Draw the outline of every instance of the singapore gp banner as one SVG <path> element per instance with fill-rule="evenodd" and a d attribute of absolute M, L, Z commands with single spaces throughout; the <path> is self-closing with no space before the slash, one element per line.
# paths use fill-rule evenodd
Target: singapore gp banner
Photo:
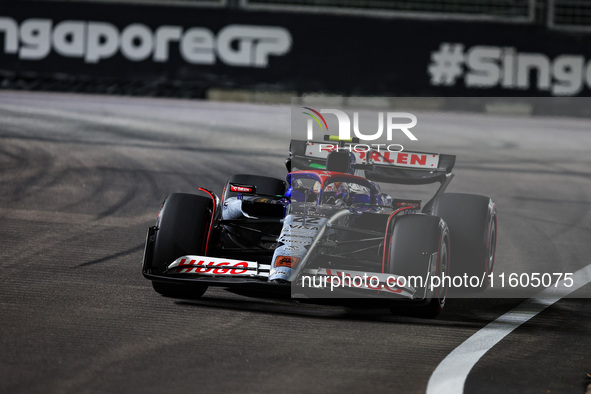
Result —
<path fill-rule="evenodd" d="M 0 8 L 0 74 L 5 78 L 38 78 L 137 81 L 148 84 L 162 81 L 198 85 L 205 88 L 222 87 L 302 92 L 323 92 L 347 95 L 475 96 L 588 96 L 591 92 L 591 48 L 586 44 L 591 35 L 550 31 L 543 27 L 528 25 L 379 18 L 303 13 L 254 12 L 241 9 L 74 3 L 76 2 L 6 2 Z"/>

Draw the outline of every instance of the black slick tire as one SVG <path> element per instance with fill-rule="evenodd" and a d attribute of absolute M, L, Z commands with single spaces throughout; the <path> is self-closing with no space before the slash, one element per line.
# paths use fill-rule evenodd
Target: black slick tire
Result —
<path fill-rule="evenodd" d="M 466 276 L 470 277 L 477 276 L 480 280 L 482 290 L 489 285 L 488 277 L 493 271 L 495 259 L 497 234 L 497 213 L 495 204 L 489 197 L 478 195 L 458 193 L 444 193 L 435 200 L 433 206 L 433 215 L 441 217 L 448 224 L 452 247 L 451 276 Z"/>
<path fill-rule="evenodd" d="M 445 285 L 436 287 L 434 291 L 430 291 L 429 264 L 432 255 L 437 253 L 433 275 L 442 276 L 449 275 L 449 268 L 450 246 L 449 231 L 445 223 L 438 217 L 426 215 L 408 215 L 397 218 L 391 231 L 388 259 L 388 273 L 402 276 L 407 279 L 414 277 L 421 277 L 422 288 L 416 288 L 419 295 L 421 291 L 425 296 L 424 301 L 407 303 L 393 304 L 390 309 L 395 314 L 402 313 L 425 318 L 433 318 L 440 314 L 445 304 L 448 289 Z"/>
<path fill-rule="evenodd" d="M 200 255 L 204 253 L 211 216 L 212 201 L 206 197 L 189 194 L 177 193 L 169 196 L 164 202 L 157 220 L 157 230 L 153 253 L 153 267 L 159 272 L 164 272 L 168 266 L 178 258 L 185 255 Z M 204 294 L 207 289 L 206 285 L 183 285 L 152 281 L 153 287 L 155 291 L 164 296 L 186 298 L 197 298 Z"/>

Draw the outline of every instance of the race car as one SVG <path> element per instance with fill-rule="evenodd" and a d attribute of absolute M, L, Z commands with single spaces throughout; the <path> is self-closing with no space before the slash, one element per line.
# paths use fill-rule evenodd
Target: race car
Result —
<path fill-rule="evenodd" d="M 292 140 L 286 165 L 288 173 L 285 180 L 256 175 L 242 174 L 231 176 L 225 184 L 221 198 L 210 190 L 198 188 L 205 195 L 174 193 L 165 199 L 154 226 L 149 228 L 144 252 L 142 272 L 158 293 L 169 297 L 193 298 L 202 296 L 210 285 L 288 295 L 297 302 L 344 304 L 359 303 L 388 306 L 394 314 L 402 308 L 412 308 L 419 316 L 434 317 L 441 312 L 454 278 L 477 278 L 477 288 L 485 289 L 494 266 L 497 234 L 497 214 L 495 205 L 491 198 L 479 195 L 444 192 L 454 176 L 455 156 L 436 153 L 388 151 L 355 148 L 354 141 L 339 141 L 335 144 Z M 401 199 L 383 192 L 378 182 L 396 185 L 440 184 L 430 201 Z"/>

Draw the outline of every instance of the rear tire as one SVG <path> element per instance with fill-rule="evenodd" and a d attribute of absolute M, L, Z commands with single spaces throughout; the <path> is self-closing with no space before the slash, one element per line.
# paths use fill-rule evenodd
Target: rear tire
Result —
<path fill-rule="evenodd" d="M 430 255 L 437 253 L 437 264 L 435 275 L 440 276 L 449 275 L 449 268 L 450 246 L 449 231 L 445 223 L 438 217 L 423 215 L 409 215 L 397 218 L 392 230 L 389 251 L 389 262 L 388 273 L 396 275 L 400 275 L 406 278 L 413 276 L 420 276 L 425 287 L 417 289 L 417 292 L 425 291 L 425 303 L 417 305 L 406 303 L 395 304 L 390 308 L 393 314 L 402 313 L 428 318 L 433 318 L 440 314 L 444 306 L 447 295 L 447 287 L 436 288 L 432 293 L 428 289 L 428 275 Z"/>
<path fill-rule="evenodd" d="M 168 266 L 178 258 L 185 255 L 202 255 L 205 248 L 207 234 L 211 218 L 212 201 L 206 197 L 189 194 L 176 193 L 169 196 L 164 202 L 157 220 L 157 229 L 153 253 L 153 269 L 160 273 L 164 272 Z M 163 295 L 172 297 L 191 298 L 201 297 L 208 287 L 204 285 L 182 285 L 158 282 L 152 282 L 154 290 Z"/>
<path fill-rule="evenodd" d="M 496 250 L 497 228 L 497 215 L 495 203 L 488 197 L 477 195 L 457 193 L 444 193 L 435 200 L 433 206 L 433 214 L 442 218 L 448 224 L 453 245 L 452 266 L 452 276 L 463 276 L 463 275 L 483 277 L 482 286 L 483 290 L 489 286 L 488 275 L 493 272 Z"/>

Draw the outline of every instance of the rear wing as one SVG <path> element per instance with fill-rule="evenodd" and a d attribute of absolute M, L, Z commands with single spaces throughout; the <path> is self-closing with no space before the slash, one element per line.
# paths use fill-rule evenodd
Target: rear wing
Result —
<path fill-rule="evenodd" d="M 383 144 L 379 150 L 377 146 L 367 151 L 363 150 L 368 145 L 362 145 L 363 149 L 354 149 L 355 144 L 341 145 L 323 142 L 291 140 L 290 155 L 287 162 L 288 171 L 303 170 L 317 170 L 326 168 L 326 160 L 330 152 L 337 149 L 341 151 L 352 151 L 356 158 L 355 169 L 364 170 L 363 176 L 371 181 L 400 184 L 426 184 L 438 182 L 444 183 L 454 167 L 456 156 L 436 153 L 397 151 L 388 151 Z"/>

